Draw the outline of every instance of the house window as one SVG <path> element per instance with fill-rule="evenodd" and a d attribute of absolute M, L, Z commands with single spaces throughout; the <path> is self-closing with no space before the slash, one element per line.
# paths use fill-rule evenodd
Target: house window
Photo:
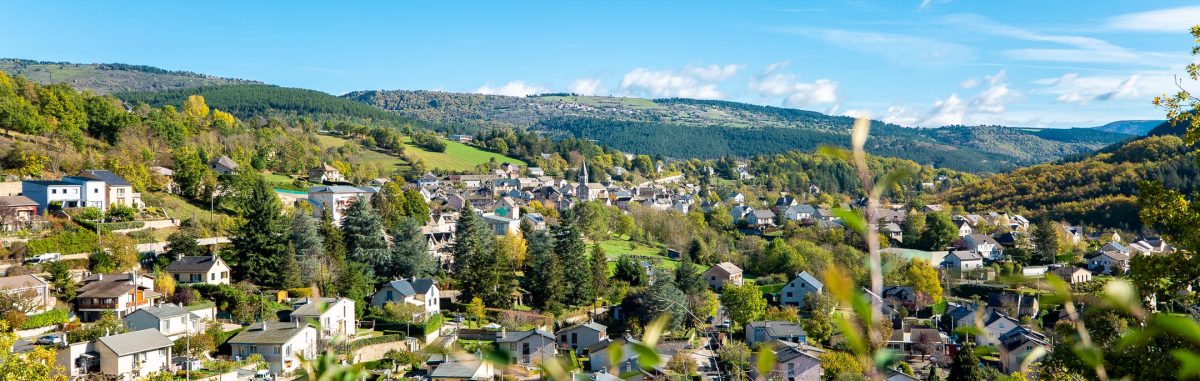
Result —
<path fill-rule="evenodd" d="M 793 293 L 792 292 L 788 292 L 787 291 L 786 296 L 790 298 L 791 297 L 793 297 Z"/>
<path fill-rule="evenodd" d="M 790 379 L 795 377 L 795 364 L 793 363 L 787 363 L 787 377 Z"/>
<path fill-rule="evenodd" d="M 57 189 L 51 189 L 51 193 L 53 194 L 57 194 Z"/>
<path fill-rule="evenodd" d="M 573 332 L 571 334 L 571 343 L 576 343 L 577 341 L 577 333 Z"/>
<path fill-rule="evenodd" d="M 393 299 L 393 294 L 392 290 L 387 290 L 386 293 L 386 301 L 392 301 Z"/>

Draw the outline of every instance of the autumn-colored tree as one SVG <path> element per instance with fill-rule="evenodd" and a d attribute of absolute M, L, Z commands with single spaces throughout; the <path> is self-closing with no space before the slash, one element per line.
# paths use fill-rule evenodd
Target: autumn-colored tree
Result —
<path fill-rule="evenodd" d="M 7 350 L 0 350 L 0 380 L 38 380 L 67 381 L 66 376 L 56 364 L 56 353 L 54 349 L 46 347 L 36 347 L 31 352 L 19 353 L 6 349 L 12 348 L 17 339 L 16 335 L 10 331 L 7 321 L 0 320 L 0 347 Z"/>
<path fill-rule="evenodd" d="M 183 104 L 182 114 L 187 119 L 189 123 L 196 128 L 202 128 L 207 126 L 210 110 L 203 96 L 199 95 L 190 95 Z"/>
<path fill-rule="evenodd" d="M 927 261 L 921 258 L 915 258 L 906 265 L 905 270 L 906 277 L 909 285 L 913 287 L 914 291 L 920 293 L 927 295 L 933 303 L 938 303 L 942 301 L 943 297 L 943 290 L 939 278 L 937 270 Z"/>

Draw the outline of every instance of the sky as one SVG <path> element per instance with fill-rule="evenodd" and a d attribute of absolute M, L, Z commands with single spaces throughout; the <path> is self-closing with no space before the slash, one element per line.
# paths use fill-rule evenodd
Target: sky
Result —
<path fill-rule="evenodd" d="M 906 126 L 993 124 L 1036 127 L 1096 126 L 1116 120 L 1161 119 L 1163 112 L 1150 105 L 1153 96 L 1176 89 L 1175 78 L 1191 60 L 1189 26 L 1200 21 L 1200 4 L 1178 1 L 976 1 L 958 0 L 866 1 L 627 1 L 333 2 L 299 1 L 123 2 L 121 6 L 98 2 L 4 2 L 4 22 L 0 24 L 0 57 L 88 63 L 130 63 L 314 89 L 337 95 L 356 90 L 420 89 L 512 95 L 559 92 L 600 95 L 721 99 L 855 116 L 863 115 Z"/>

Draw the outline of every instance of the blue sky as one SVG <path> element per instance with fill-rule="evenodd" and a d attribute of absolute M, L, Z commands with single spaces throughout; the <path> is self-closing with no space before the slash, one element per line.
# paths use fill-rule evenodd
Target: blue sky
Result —
<path fill-rule="evenodd" d="M 1175 87 L 1173 78 L 1190 61 L 1188 23 L 1200 23 L 1200 5 L 1174 1 L 844 1 L 824 2 L 776 1 L 666 1 L 376 2 L 357 4 L 338 2 L 130 2 L 120 6 L 95 2 L 25 2 L 4 4 L 6 19 L 0 26 L 0 57 L 79 62 L 122 62 L 254 80 L 339 94 L 359 89 L 424 89 L 516 95 L 555 91 L 649 97 L 674 96 L 723 99 L 877 118 L 907 126 L 938 126 L 948 124 L 998 124 L 1024 126 L 1093 126 L 1115 120 L 1162 118 L 1149 99 Z"/>

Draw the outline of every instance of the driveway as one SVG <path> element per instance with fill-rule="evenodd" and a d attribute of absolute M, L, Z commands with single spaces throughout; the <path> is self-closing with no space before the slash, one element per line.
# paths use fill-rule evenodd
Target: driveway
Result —
<path fill-rule="evenodd" d="M 22 339 L 15 342 L 12 349 L 14 353 L 22 353 L 31 351 L 36 347 L 33 343 L 32 339 Z"/>

